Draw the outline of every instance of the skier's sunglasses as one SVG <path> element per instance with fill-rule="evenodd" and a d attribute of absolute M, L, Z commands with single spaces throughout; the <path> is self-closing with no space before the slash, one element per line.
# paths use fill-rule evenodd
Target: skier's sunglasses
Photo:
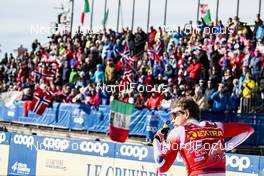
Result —
<path fill-rule="evenodd" d="M 171 111 L 171 118 L 174 120 L 177 116 L 185 114 L 185 111 L 181 110 L 177 111 Z"/>

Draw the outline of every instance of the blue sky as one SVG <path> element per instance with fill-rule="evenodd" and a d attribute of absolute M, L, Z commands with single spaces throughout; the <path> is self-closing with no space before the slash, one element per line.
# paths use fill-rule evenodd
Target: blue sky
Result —
<path fill-rule="evenodd" d="M 30 47 L 32 41 L 37 38 L 42 42 L 48 42 L 47 35 L 43 34 L 32 33 L 30 28 L 35 27 L 48 28 L 51 24 L 57 20 L 57 15 L 60 11 L 52 8 L 56 6 L 60 6 L 62 2 L 66 2 L 69 0 L 0 0 L 0 43 L 2 52 L 0 54 L 0 58 L 2 58 L 5 52 L 10 52 L 22 44 L 26 47 Z M 184 24 L 190 20 L 196 20 L 197 4 L 197 0 L 168 0 L 168 4 L 167 25 L 174 27 Z M 252 24 L 258 11 L 258 6 L 259 0 L 240 0 L 240 19 Z M 163 24 L 164 4 L 164 0 L 152 0 L 151 7 L 150 25 L 158 26 Z M 135 26 L 140 26 L 146 29 L 148 0 L 136 0 Z M 236 13 L 236 4 L 237 0 L 220 0 L 219 17 L 225 21 L 229 16 L 234 17 Z M 122 22 L 120 22 L 120 26 L 131 26 L 132 4 L 133 0 L 122 0 Z M 104 5 L 104 0 L 95 0 L 94 11 L 94 29 L 97 30 L 101 27 L 101 23 L 103 15 Z M 108 26 L 109 27 L 116 29 L 117 8 L 118 0 L 108 0 L 109 15 Z M 75 0 L 75 7 L 74 26 L 80 25 L 80 15 L 83 8 L 84 0 Z M 211 10 L 212 18 L 215 18 L 216 0 L 201 0 L 201 3 L 208 3 Z M 85 20 L 84 28 L 88 28 L 90 24 L 90 17 L 87 13 Z M 262 10 L 264 13 L 264 1 L 262 4 Z"/>

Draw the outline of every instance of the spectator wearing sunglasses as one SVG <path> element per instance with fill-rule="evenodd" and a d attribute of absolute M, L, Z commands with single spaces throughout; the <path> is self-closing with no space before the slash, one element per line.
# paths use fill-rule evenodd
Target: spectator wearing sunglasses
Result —
<path fill-rule="evenodd" d="M 167 172 L 176 159 L 178 152 L 184 160 L 187 171 L 188 176 L 225 176 L 226 169 L 225 152 L 233 149 L 246 140 L 254 131 L 252 127 L 248 125 L 237 123 L 227 123 L 204 121 L 200 121 L 200 113 L 199 106 L 191 99 L 182 99 L 171 102 L 171 112 L 172 124 L 175 128 L 168 133 L 164 128 L 161 129 L 155 134 L 153 142 L 154 155 L 154 159 L 157 165 L 157 172 L 162 173 Z M 226 142 L 225 138 L 232 138 Z"/>

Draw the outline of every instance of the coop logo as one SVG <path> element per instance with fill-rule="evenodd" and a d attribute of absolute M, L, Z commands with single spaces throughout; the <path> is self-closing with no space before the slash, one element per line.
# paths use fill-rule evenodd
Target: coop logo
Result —
<path fill-rule="evenodd" d="M 80 125 L 84 123 L 85 113 L 84 111 L 77 109 L 75 109 L 72 113 L 74 123 L 80 124 Z"/>
<path fill-rule="evenodd" d="M 158 129 L 157 127 L 147 126 L 146 129 L 146 131 L 149 131 L 155 133 L 159 130 Z"/>
<path fill-rule="evenodd" d="M 0 144 L 4 142 L 6 140 L 6 136 L 5 133 L 0 133 Z"/>
<path fill-rule="evenodd" d="M 120 154 L 124 156 L 139 158 L 137 159 L 141 160 L 147 157 L 148 155 L 148 149 L 146 147 L 142 147 L 127 145 L 122 145 L 120 148 Z"/>
<path fill-rule="evenodd" d="M 13 172 L 19 175 L 29 175 L 29 174 L 31 170 L 32 169 L 28 168 L 27 164 L 23 163 L 15 162 L 11 168 Z"/>
<path fill-rule="evenodd" d="M 244 157 L 239 157 L 235 155 L 231 155 L 233 156 L 226 156 L 226 165 L 232 167 L 232 168 L 236 168 L 240 171 L 244 171 L 242 170 L 249 168 L 251 164 L 250 159 L 248 157 L 242 156 Z"/>
<path fill-rule="evenodd" d="M 81 142 L 80 146 L 80 150 L 84 152 L 93 152 L 97 154 L 100 154 L 102 156 L 107 153 L 108 153 L 109 149 L 109 145 L 106 143 L 93 142 L 89 141 L 85 141 Z"/>
<path fill-rule="evenodd" d="M 80 125 L 84 123 L 84 119 L 81 117 L 78 117 L 74 118 L 74 123 L 80 124 Z"/>
<path fill-rule="evenodd" d="M 68 149 L 69 145 L 69 141 L 65 139 L 61 140 L 63 139 L 46 138 L 45 137 L 43 141 L 43 145 L 45 148 L 46 149 L 50 150 L 49 149 L 61 151 L 66 151 L 64 150 Z"/>
<path fill-rule="evenodd" d="M 31 136 L 29 136 L 17 134 L 14 136 L 14 142 L 15 144 L 24 145 L 28 148 L 33 146 L 34 144 L 34 138 Z"/>
<path fill-rule="evenodd" d="M 13 111 L 8 111 L 7 114 L 9 117 L 14 117 L 15 116 L 15 112 Z"/>

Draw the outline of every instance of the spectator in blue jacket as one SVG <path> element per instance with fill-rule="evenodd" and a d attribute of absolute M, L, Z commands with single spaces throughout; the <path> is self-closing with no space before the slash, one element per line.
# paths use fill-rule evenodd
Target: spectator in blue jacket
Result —
<path fill-rule="evenodd" d="M 219 83 L 218 87 L 218 91 L 217 91 L 212 94 L 210 98 L 213 102 L 213 106 L 212 111 L 219 112 L 227 112 L 229 109 L 229 96 L 225 93 L 224 89 L 224 85 L 223 83 Z"/>
<path fill-rule="evenodd" d="M 260 50 L 256 49 L 254 53 L 254 57 L 251 59 L 250 63 L 250 67 L 253 79 L 256 81 L 259 81 L 259 77 L 261 68 L 261 55 Z"/>
<path fill-rule="evenodd" d="M 100 80 L 103 82 L 101 83 L 105 83 L 105 74 L 103 70 L 102 71 L 103 67 L 102 69 L 102 64 L 98 64 L 96 69 L 97 69 L 94 74 L 92 78 L 90 79 L 96 83 Z"/>
<path fill-rule="evenodd" d="M 162 74 L 163 70 L 160 63 L 156 60 L 154 61 L 153 70 L 153 75 L 155 78 L 158 77 L 159 74 Z"/>
<path fill-rule="evenodd" d="M 238 79 L 234 79 L 233 82 L 233 87 L 234 85 L 230 98 L 230 103 L 229 110 L 232 112 L 236 113 L 240 104 L 241 90 L 239 87 L 239 83 Z"/>
<path fill-rule="evenodd" d="M 263 25 L 259 26 L 256 32 L 256 39 L 263 39 L 264 31 L 264 25 L 262 24 Z"/>

